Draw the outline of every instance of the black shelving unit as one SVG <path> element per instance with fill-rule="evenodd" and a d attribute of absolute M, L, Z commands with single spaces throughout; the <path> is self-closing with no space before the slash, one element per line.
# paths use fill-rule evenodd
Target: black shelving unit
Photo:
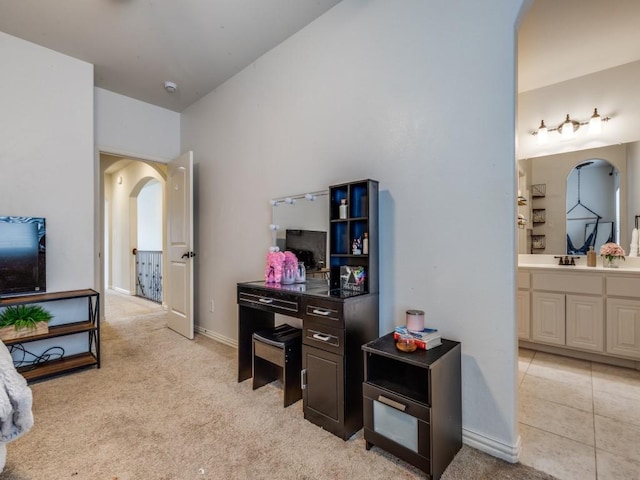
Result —
<path fill-rule="evenodd" d="M 343 266 L 364 267 L 366 275 L 364 293 L 377 293 L 379 288 L 378 271 L 378 182 L 370 179 L 330 186 L 330 250 L 329 254 L 330 276 L 330 285 L 332 289 L 339 289 L 341 285 L 340 273 Z M 354 253 L 352 248 L 355 239 L 364 240 L 365 232 L 368 236 L 368 253 Z M 342 200 L 347 200 L 347 218 L 340 218 L 340 207 Z"/>
<path fill-rule="evenodd" d="M 364 353 L 363 411 L 364 435 L 367 451 L 375 445 L 391 453 L 424 471 L 431 480 L 439 479 L 462 446 L 461 353 L 461 343 L 443 339 L 442 345 L 429 350 L 417 350 L 409 354 L 396 349 L 392 332 L 362 346 Z"/>
<path fill-rule="evenodd" d="M 84 298 L 87 302 L 87 316 L 79 321 L 74 321 L 49 327 L 48 333 L 2 341 L 8 348 L 10 352 L 32 342 L 78 334 L 87 334 L 87 348 L 86 352 L 26 365 L 20 366 L 17 369 L 27 381 L 33 381 L 79 369 L 94 366 L 100 369 L 100 354 L 99 293 L 91 289 L 38 294 L 14 297 L 7 297 L 0 299 L 0 307 L 31 304 L 37 304 L 64 301 Z"/>

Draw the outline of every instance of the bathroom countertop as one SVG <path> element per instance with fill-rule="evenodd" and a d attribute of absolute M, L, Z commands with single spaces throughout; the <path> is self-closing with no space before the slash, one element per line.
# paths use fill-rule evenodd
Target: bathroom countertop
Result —
<path fill-rule="evenodd" d="M 631 273 L 640 274 L 640 267 L 636 266 L 626 266 L 624 261 L 620 263 L 619 268 L 613 268 L 603 267 L 601 263 L 596 265 L 596 267 L 590 267 L 578 264 L 573 266 L 560 265 L 556 264 L 526 263 L 519 263 L 518 268 L 555 270 L 556 271 L 561 270 L 589 272 L 601 272 L 613 274 L 614 273 Z"/>
<path fill-rule="evenodd" d="M 597 255 L 596 262 L 596 267 L 586 267 L 586 256 L 573 256 L 577 265 L 558 265 L 558 255 L 532 254 L 518 254 L 518 267 L 530 269 L 567 270 L 578 270 L 583 272 L 588 271 L 610 273 L 625 273 L 636 274 L 640 273 L 640 257 L 635 257 L 627 256 L 625 260 L 619 262 L 619 268 L 613 268 L 603 267 L 603 258 Z"/>

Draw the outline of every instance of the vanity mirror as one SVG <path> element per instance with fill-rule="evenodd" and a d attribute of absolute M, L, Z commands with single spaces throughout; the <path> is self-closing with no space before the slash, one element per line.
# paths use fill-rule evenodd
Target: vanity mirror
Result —
<path fill-rule="evenodd" d="M 538 221 L 527 224 L 526 229 L 519 229 L 519 234 L 527 236 L 527 242 L 519 242 L 519 253 L 534 253 L 550 255 L 585 254 L 591 244 L 597 252 L 600 245 L 610 240 L 620 244 L 627 252 L 633 227 L 638 186 L 633 172 L 638 172 L 637 143 L 632 143 L 519 160 L 519 170 L 526 179 L 525 191 L 530 211 L 527 217 Z M 545 185 L 545 196 L 532 196 L 531 185 Z M 532 248 L 531 235 L 544 239 L 543 248 Z"/>
<path fill-rule="evenodd" d="M 309 193 L 299 194 L 278 198 L 271 201 L 272 207 L 272 222 L 270 226 L 272 233 L 272 246 L 278 246 L 281 251 L 290 250 L 294 251 L 299 261 L 304 261 L 305 265 L 309 272 L 324 269 L 327 265 L 329 213 L 329 205 L 328 190 Z"/>
<path fill-rule="evenodd" d="M 619 173 L 616 168 L 607 161 L 599 159 L 591 159 L 575 166 L 568 176 L 566 183 L 566 230 L 567 240 L 566 253 L 572 255 L 585 255 L 591 246 L 598 253 L 603 243 L 612 242 L 619 243 L 619 229 L 620 221 L 619 194 L 620 190 Z"/>

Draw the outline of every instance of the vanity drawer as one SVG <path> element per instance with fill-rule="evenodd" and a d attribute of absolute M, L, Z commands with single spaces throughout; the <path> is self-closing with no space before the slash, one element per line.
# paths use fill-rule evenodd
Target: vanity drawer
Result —
<path fill-rule="evenodd" d="M 267 292 L 256 289 L 238 291 L 238 305 L 247 305 L 256 308 L 294 316 L 298 316 L 300 309 L 300 302 L 298 297 L 287 294 L 283 294 L 278 292 Z"/>
<path fill-rule="evenodd" d="M 322 323 L 306 319 L 303 322 L 303 343 L 307 345 L 311 346 L 340 355 L 344 355 L 344 338 L 345 334 L 344 329 L 328 327 Z"/>
<path fill-rule="evenodd" d="M 312 298 L 304 299 L 304 318 L 313 320 L 332 328 L 344 328 L 343 313 L 343 303 Z"/>
<path fill-rule="evenodd" d="M 534 290 L 554 291 L 558 292 L 588 294 L 599 295 L 603 295 L 603 277 L 600 275 L 590 275 L 575 271 L 565 273 L 532 273 L 532 285 Z"/>
<path fill-rule="evenodd" d="M 640 297 L 640 278 L 634 278 L 630 276 L 607 276 L 606 281 L 606 294 L 610 296 L 616 296 L 633 297 L 637 298 Z"/>
<path fill-rule="evenodd" d="M 530 287 L 530 275 L 529 271 L 518 271 L 517 276 L 517 287 L 520 289 L 529 289 Z"/>

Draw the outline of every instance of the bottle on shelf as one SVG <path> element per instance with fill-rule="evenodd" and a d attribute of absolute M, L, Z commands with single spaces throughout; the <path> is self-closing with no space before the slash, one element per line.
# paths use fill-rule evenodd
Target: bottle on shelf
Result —
<path fill-rule="evenodd" d="M 339 219 L 346 219 L 347 217 L 347 206 L 346 199 L 342 199 L 339 208 Z"/>
<path fill-rule="evenodd" d="M 369 243 L 368 237 L 368 233 L 366 232 L 365 231 L 364 236 L 362 243 L 362 252 L 364 255 L 368 255 L 368 251 L 369 247 L 368 243 Z"/>
<path fill-rule="evenodd" d="M 596 254 L 593 248 L 593 246 L 589 246 L 589 250 L 587 253 L 587 266 L 590 267 L 595 267 L 596 265 Z"/>

